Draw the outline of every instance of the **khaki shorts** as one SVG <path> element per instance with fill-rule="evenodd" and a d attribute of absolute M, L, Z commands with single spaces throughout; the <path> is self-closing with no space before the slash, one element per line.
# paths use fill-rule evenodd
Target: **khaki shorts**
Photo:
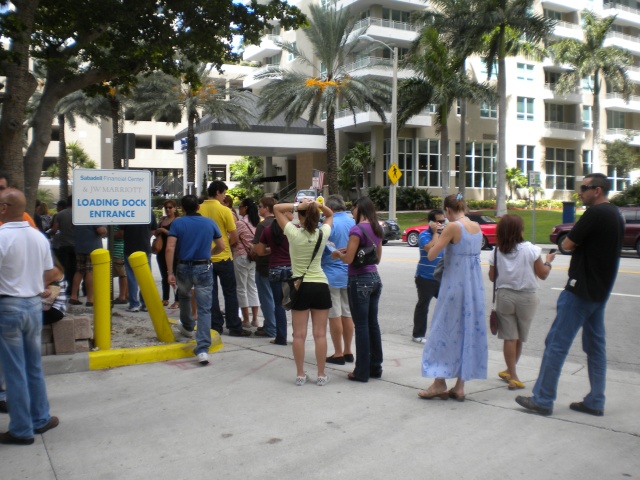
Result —
<path fill-rule="evenodd" d="M 112 262 L 112 273 L 113 277 L 119 277 L 117 278 L 126 277 L 126 273 L 123 259 L 113 259 Z"/>
<path fill-rule="evenodd" d="M 90 254 L 76 254 L 76 271 L 82 273 L 92 273 L 92 266 Z"/>
<path fill-rule="evenodd" d="M 329 286 L 329 290 L 331 295 L 332 306 L 329 312 L 329 318 L 346 317 L 351 317 L 351 311 L 350 313 L 348 294 L 347 287 L 342 288 L 338 288 Z"/>
<path fill-rule="evenodd" d="M 508 340 L 518 340 L 526 342 L 531 324 L 536 312 L 539 303 L 539 299 L 536 292 L 522 292 L 510 289 L 501 288 L 497 290 L 496 301 L 496 309 L 498 321 L 498 338 Z"/>

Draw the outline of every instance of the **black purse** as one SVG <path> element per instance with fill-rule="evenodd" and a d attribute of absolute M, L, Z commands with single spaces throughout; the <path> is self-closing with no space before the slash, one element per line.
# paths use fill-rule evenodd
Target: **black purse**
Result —
<path fill-rule="evenodd" d="M 494 270 L 493 293 L 492 309 L 491 311 L 489 320 L 490 330 L 493 335 L 496 335 L 498 331 L 498 322 L 496 310 L 496 285 L 498 275 L 497 262 L 497 247 L 494 247 Z"/>
<path fill-rule="evenodd" d="M 378 264 L 379 260 L 377 254 L 377 247 L 374 240 L 373 240 L 362 226 L 358 224 L 358 226 L 365 235 L 372 243 L 372 245 L 365 247 L 359 247 L 352 262 L 352 266 L 357 267 L 368 265 L 374 265 Z"/>
<path fill-rule="evenodd" d="M 304 278 L 314 259 L 318 252 L 323 236 L 323 232 L 319 229 L 319 236 L 315 246 L 311 260 L 304 274 L 299 277 L 291 277 L 282 281 L 282 305 L 285 310 L 289 310 L 293 308 L 298 298 L 300 288 Z"/>

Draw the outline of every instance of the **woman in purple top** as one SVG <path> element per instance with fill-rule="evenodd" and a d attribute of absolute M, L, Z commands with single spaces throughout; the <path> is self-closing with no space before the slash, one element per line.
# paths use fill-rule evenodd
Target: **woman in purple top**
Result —
<path fill-rule="evenodd" d="M 356 359 L 354 372 L 348 374 L 348 379 L 353 381 L 368 382 L 369 378 L 381 378 L 383 357 L 380 330 L 378 322 L 378 305 L 382 289 L 382 284 L 375 265 L 365 265 L 357 267 L 352 264 L 357 252 L 360 247 L 368 247 L 375 243 L 379 263 L 382 253 L 382 245 L 383 231 L 379 224 L 374 204 L 368 197 L 362 197 L 355 202 L 352 211 L 356 224 L 349 232 L 349 241 L 347 247 L 333 252 L 331 258 L 340 259 L 348 265 L 348 287 L 349 303 L 355 328 Z"/>

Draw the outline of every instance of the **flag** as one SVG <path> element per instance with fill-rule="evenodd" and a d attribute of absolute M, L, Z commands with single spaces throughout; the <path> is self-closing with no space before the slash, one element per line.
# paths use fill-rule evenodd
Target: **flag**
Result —
<path fill-rule="evenodd" d="M 317 189 L 321 189 L 323 188 L 323 184 L 325 172 L 315 169 L 313 171 L 312 186 Z"/>

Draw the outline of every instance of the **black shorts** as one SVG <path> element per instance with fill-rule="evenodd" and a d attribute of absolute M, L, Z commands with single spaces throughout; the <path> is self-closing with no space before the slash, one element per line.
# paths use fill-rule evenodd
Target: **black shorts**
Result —
<path fill-rule="evenodd" d="M 328 283 L 303 282 L 300 288 L 299 295 L 292 310 L 303 311 L 311 309 L 322 310 L 329 310 L 332 305 Z"/>

